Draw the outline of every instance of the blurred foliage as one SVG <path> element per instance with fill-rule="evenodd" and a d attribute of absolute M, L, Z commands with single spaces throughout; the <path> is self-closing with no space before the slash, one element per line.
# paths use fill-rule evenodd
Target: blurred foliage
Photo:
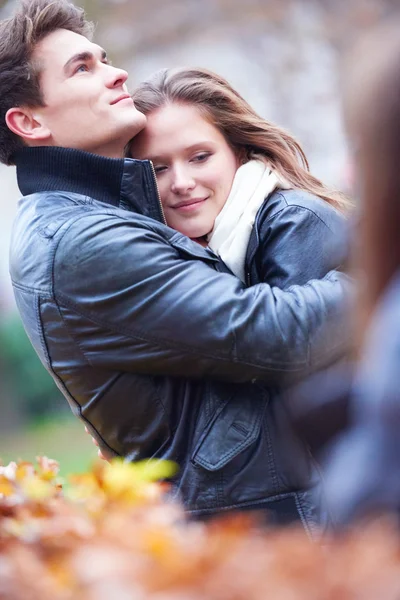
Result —
<path fill-rule="evenodd" d="M 7 388 L 7 393 L 12 395 L 12 400 L 25 417 L 31 418 L 68 409 L 68 406 L 48 372 L 44 368 L 36 354 L 24 330 L 21 320 L 17 314 L 10 314 L 8 319 L 0 324 L 0 355 L 3 368 L 2 379 Z"/>
<path fill-rule="evenodd" d="M 8 433 L 2 433 L 0 437 L 0 463 L 6 464 L 12 460 L 34 461 L 35 457 L 41 455 L 50 455 L 61 464 L 61 476 L 66 477 L 72 473 L 80 473 L 86 471 L 97 457 L 97 449 L 93 444 L 89 435 L 85 433 L 83 424 L 71 413 L 49 419 L 41 419 L 22 428 L 16 429 Z"/>
<path fill-rule="evenodd" d="M 187 521 L 182 506 L 171 500 L 166 483 L 157 483 L 158 478 L 171 477 L 175 468 L 169 463 L 156 462 L 129 464 L 116 461 L 111 464 L 97 462 L 90 472 L 74 476 L 69 489 L 64 492 L 58 476 L 58 463 L 43 456 L 35 464 L 13 463 L 0 468 L 0 596 L 3 600 L 146 600 L 377 600 L 398 600 L 400 596 L 400 542 L 397 518 L 389 516 L 360 524 L 329 538 L 329 543 L 317 544 L 308 539 L 302 526 L 262 529 L 249 514 L 226 515 L 207 523 Z"/>

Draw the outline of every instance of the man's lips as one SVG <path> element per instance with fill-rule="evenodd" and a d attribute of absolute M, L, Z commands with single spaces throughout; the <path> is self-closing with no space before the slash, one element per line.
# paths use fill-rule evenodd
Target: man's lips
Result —
<path fill-rule="evenodd" d="M 182 201 L 170 207 L 171 208 L 175 210 L 179 209 L 180 210 L 187 211 L 196 209 L 199 205 L 205 202 L 208 198 L 195 198 L 183 201 Z"/>
<path fill-rule="evenodd" d="M 123 100 L 130 100 L 132 103 L 133 105 L 133 101 L 130 95 L 126 93 L 121 95 L 110 103 L 112 105 L 113 105 Z"/>

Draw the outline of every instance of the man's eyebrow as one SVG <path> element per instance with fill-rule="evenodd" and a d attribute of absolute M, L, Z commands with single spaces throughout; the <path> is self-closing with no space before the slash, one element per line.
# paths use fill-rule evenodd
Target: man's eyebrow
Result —
<path fill-rule="evenodd" d="M 86 51 L 73 55 L 65 64 L 63 68 L 64 72 L 67 73 L 69 69 L 74 63 L 88 61 L 94 59 L 94 53 L 87 51 Z M 105 50 L 101 50 L 101 61 L 107 61 L 107 54 Z"/>

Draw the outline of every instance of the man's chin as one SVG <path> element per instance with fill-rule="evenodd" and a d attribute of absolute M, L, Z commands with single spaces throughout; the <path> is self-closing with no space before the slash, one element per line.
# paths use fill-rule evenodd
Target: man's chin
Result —
<path fill-rule="evenodd" d="M 143 130 L 146 125 L 147 121 L 147 120 L 146 116 L 142 113 L 138 111 L 136 111 L 135 118 L 133 121 L 132 119 L 131 137 L 135 137 L 139 132 Z"/>

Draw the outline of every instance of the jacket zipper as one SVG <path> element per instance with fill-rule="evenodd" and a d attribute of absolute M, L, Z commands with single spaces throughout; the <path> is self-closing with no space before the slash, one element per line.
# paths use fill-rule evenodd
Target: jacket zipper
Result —
<path fill-rule="evenodd" d="M 154 184 L 156 189 L 158 202 L 162 219 L 163 224 L 167 226 L 165 215 L 161 201 L 160 195 L 157 183 L 156 175 L 154 167 L 152 161 L 149 161 L 151 166 L 151 170 L 152 170 Z"/>
<path fill-rule="evenodd" d="M 245 275 L 245 278 L 247 287 L 251 287 L 251 278 L 250 273 L 248 270 Z"/>
<path fill-rule="evenodd" d="M 257 251 L 259 245 L 259 241 L 258 228 L 260 216 L 260 211 L 258 211 L 255 221 L 253 225 L 253 231 L 256 237 L 256 243 L 254 248 L 246 261 L 246 271 L 245 276 L 246 284 L 249 288 L 251 285 L 251 275 L 249 267 Z"/>

